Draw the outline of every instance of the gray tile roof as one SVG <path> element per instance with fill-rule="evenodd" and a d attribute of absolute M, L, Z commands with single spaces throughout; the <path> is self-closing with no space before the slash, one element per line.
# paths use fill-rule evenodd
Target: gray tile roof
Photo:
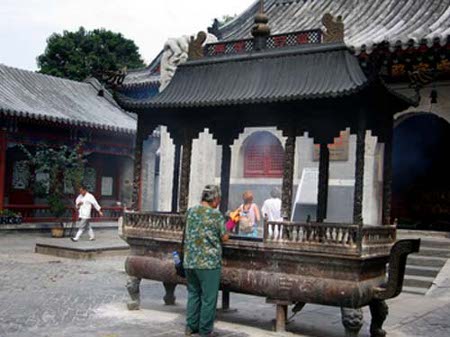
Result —
<path fill-rule="evenodd" d="M 357 60 L 343 44 L 329 44 L 310 47 L 298 47 L 291 49 L 269 51 L 237 56 L 231 56 L 193 61 L 180 65 L 174 77 L 168 87 L 160 94 L 151 99 L 143 100 L 133 100 L 118 96 L 119 103 L 127 109 L 204 107 L 210 106 L 263 103 L 342 96 L 351 94 L 362 89 L 368 82 Z"/>
<path fill-rule="evenodd" d="M 163 52 L 162 50 L 158 55 L 147 67 L 139 69 L 135 69 L 129 70 L 127 75 L 123 83 L 123 86 L 128 87 L 133 86 L 137 86 L 146 84 L 151 83 L 159 83 L 160 76 L 157 68 L 159 68 Z"/>
<path fill-rule="evenodd" d="M 400 41 L 404 43 L 411 39 L 418 41 L 425 39 L 431 40 L 435 37 L 440 37 L 442 42 L 450 33 L 450 0 L 310 0 L 265 0 L 265 8 L 270 20 L 271 34 L 278 34 L 313 29 L 322 28 L 321 17 L 328 12 L 335 16 L 342 15 L 345 25 L 345 41 L 348 46 L 352 46 L 358 51 L 362 45 L 371 46 L 377 43 L 385 41 L 393 43 Z M 235 19 L 220 29 L 224 40 L 237 40 L 251 37 L 250 32 L 254 22 L 254 17 L 259 8 L 259 1 L 255 1 L 252 5 Z M 151 76 L 149 69 L 145 68 L 128 74 L 123 85 L 131 85 L 158 81 L 158 75 Z M 153 63 L 159 63 L 160 54 Z"/>
<path fill-rule="evenodd" d="M 154 83 L 159 82 L 160 76 L 159 74 L 151 74 L 149 70 L 147 68 L 143 68 L 143 69 L 134 70 L 127 73 L 127 74 L 123 83 L 121 84 L 124 86 L 137 85 L 141 85 L 149 83 Z"/>
<path fill-rule="evenodd" d="M 136 118 L 133 114 L 123 111 L 106 91 L 104 97 L 98 96 L 98 92 L 101 87 L 97 80 L 91 79 L 85 82 L 79 82 L 45 75 L 25 70 L 17 69 L 0 64 L 0 113 L 3 114 L 77 125 L 101 129 L 130 133 L 134 133 L 136 128 Z"/>
<path fill-rule="evenodd" d="M 399 41 L 406 42 L 410 39 L 420 40 L 424 38 L 429 39 L 436 37 L 443 39 L 450 34 L 450 0 L 369 0 L 365 1 L 359 0 L 264 0 L 266 12 L 268 16 L 272 34 L 284 33 L 318 28 L 322 27 L 321 20 L 322 16 L 328 12 L 335 16 L 341 15 L 345 24 L 345 43 L 358 49 L 362 44 L 370 45 L 384 41 L 395 42 Z M 255 1 L 246 11 L 221 29 L 224 40 L 235 40 L 249 37 L 255 14 L 259 8 L 259 1 Z"/>

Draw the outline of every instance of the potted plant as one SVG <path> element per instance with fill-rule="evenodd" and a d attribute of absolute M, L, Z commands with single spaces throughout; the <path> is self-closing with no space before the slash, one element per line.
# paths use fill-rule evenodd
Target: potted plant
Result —
<path fill-rule="evenodd" d="M 16 213 L 7 209 L 3 210 L 0 210 L 0 224 L 21 224 L 22 222 L 22 215 L 21 217 L 20 213 Z"/>
<path fill-rule="evenodd" d="M 64 226 L 63 217 L 66 211 L 66 209 L 63 199 L 60 195 L 50 195 L 47 199 L 48 204 L 51 212 L 55 217 L 56 221 L 52 227 L 51 230 L 52 237 L 59 238 L 64 237 Z"/>

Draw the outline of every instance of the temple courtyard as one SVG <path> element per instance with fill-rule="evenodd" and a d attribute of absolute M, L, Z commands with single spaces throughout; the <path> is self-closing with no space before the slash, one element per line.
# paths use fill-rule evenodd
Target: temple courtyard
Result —
<path fill-rule="evenodd" d="M 48 242 L 49 233 L 27 233 L 1 232 L 0 237 L 0 337 L 98 337 L 183 336 L 186 292 L 184 287 L 180 286 L 176 289 L 177 306 L 164 306 L 162 298 L 165 291 L 161 283 L 145 280 L 141 286 L 142 306 L 141 311 L 128 311 L 126 307 L 128 296 L 125 286 L 127 278 L 124 268 L 125 253 L 105 254 L 95 259 L 76 259 L 34 253 L 36 243 Z M 315 336 L 340 337 L 345 335 L 338 308 L 308 305 L 288 325 L 289 332 L 277 334 L 271 331 L 275 310 L 272 304 L 265 304 L 265 299 L 251 296 L 232 294 L 231 299 L 232 312 L 219 314 L 216 326 L 220 337 L 262 336 Z M 427 296 L 404 293 L 397 298 L 389 301 L 390 314 L 385 325 L 389 336 L 401 337 L 418 336 L 449 337 L 450 330 L 450 262 L 446 263 Z M 109 243 L 113 246 L 120 242 L 115 230 L 100 230 L 95 245 Z M 368 327 L 369 313 L 365 312 L 366 321 L 360 336 L 369 337 Z M 68 238 L 59 239 L 61 243 L 70 246 Z M 80 241 L 80 246 L 87 245 Z"/>

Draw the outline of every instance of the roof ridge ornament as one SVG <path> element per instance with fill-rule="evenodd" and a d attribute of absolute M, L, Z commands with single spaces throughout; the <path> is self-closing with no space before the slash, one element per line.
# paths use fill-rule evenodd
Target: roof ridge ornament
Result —
<path fill-rule="evenodd" d="M 218 41 L 214 35 L 205 33 L 204 31 L 198 33 L 196 37 L 189 35 L 184 35 L 178 38 L 171 38 L 166 41 L 164 45 L 163 53 L 161 57 L 161 71 L 159 92 L 161 92 L 168 86 L 176 71 L 178 66 L 190 60 L 198 59 L 203 57 L 204 52 L 203 48 L 206 43 L 214 43 Z"/>
<path fill-rule="evenodd" d="M 94 77 L 98 79 L 101 83 L 105 83 L 105 84 L 114 88 L 122 85 L 126 76 L 128 73 L 128 68 L 129 67 L 125 66 L 120 69 L 116 70 L 110 70 L 98 71 L 93 74 Z"/>
<path fill-rule="evenodd" d="M 254 38 L 255 48 L 256 50 L 260 50 L 266 48 L 266 43 L 267 37 L 269 37 L 271 32 L 269 24 L 269 20 L 268 16 L 264 13 L 264 1 L 260 0 L 259 11 L 255 16 L 254 25 L 252 28 L 251 33 Z"/>
<path fill-rule="evenodd" d="M 207 39 L 207 35 L 204 31 L 200 31 L 197 35 L 197 37 L 192 36 L 190 37 L 188 53 L 188 60 L 196 60 L 200 59 L 204 57 L 204 50 L 203 45 Z"/>
<path fill-rule="evenodd" d="M 342 16 L 335 17 L 329 13 L 325 13 L 322 18 L 322 23 L 326 29 L 323 33 L 323 43 L 329 43 L 344 42 L 344 24 L 342 20 Z"/>

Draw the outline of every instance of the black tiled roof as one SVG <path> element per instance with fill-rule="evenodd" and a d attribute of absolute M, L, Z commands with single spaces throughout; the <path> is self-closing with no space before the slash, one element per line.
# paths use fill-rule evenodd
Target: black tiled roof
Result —
<path fill-rule="evenodd" d="M 101 85 L 97 80 L 91 79 L 85 82 L 78 82 L 14 68 L 0 64 L 0 114 L 45 120 L 54 122 L 78 125 L 82 126 L 128 133 L 134 133 L 136 128 L 136 117 L 120 108 L 106 90 L 103 97 L 98 95 Z"/>
<path fill-rule="evenodd" d="M 128 109 L 143 108 L 176 108 L 278 102 L 284 101 L 344 96 L 361 90 L 368 82 L 357 60 L 343 44 L 330 44 L 311 47 L 297 47 L 293 49 L 270 51 L 245 55 L 209 59 L 189 62 L 180 66 L 170 84 L 162 93 L 151 99 L 139 101 L 118 97 L 120 104 Z"/>

